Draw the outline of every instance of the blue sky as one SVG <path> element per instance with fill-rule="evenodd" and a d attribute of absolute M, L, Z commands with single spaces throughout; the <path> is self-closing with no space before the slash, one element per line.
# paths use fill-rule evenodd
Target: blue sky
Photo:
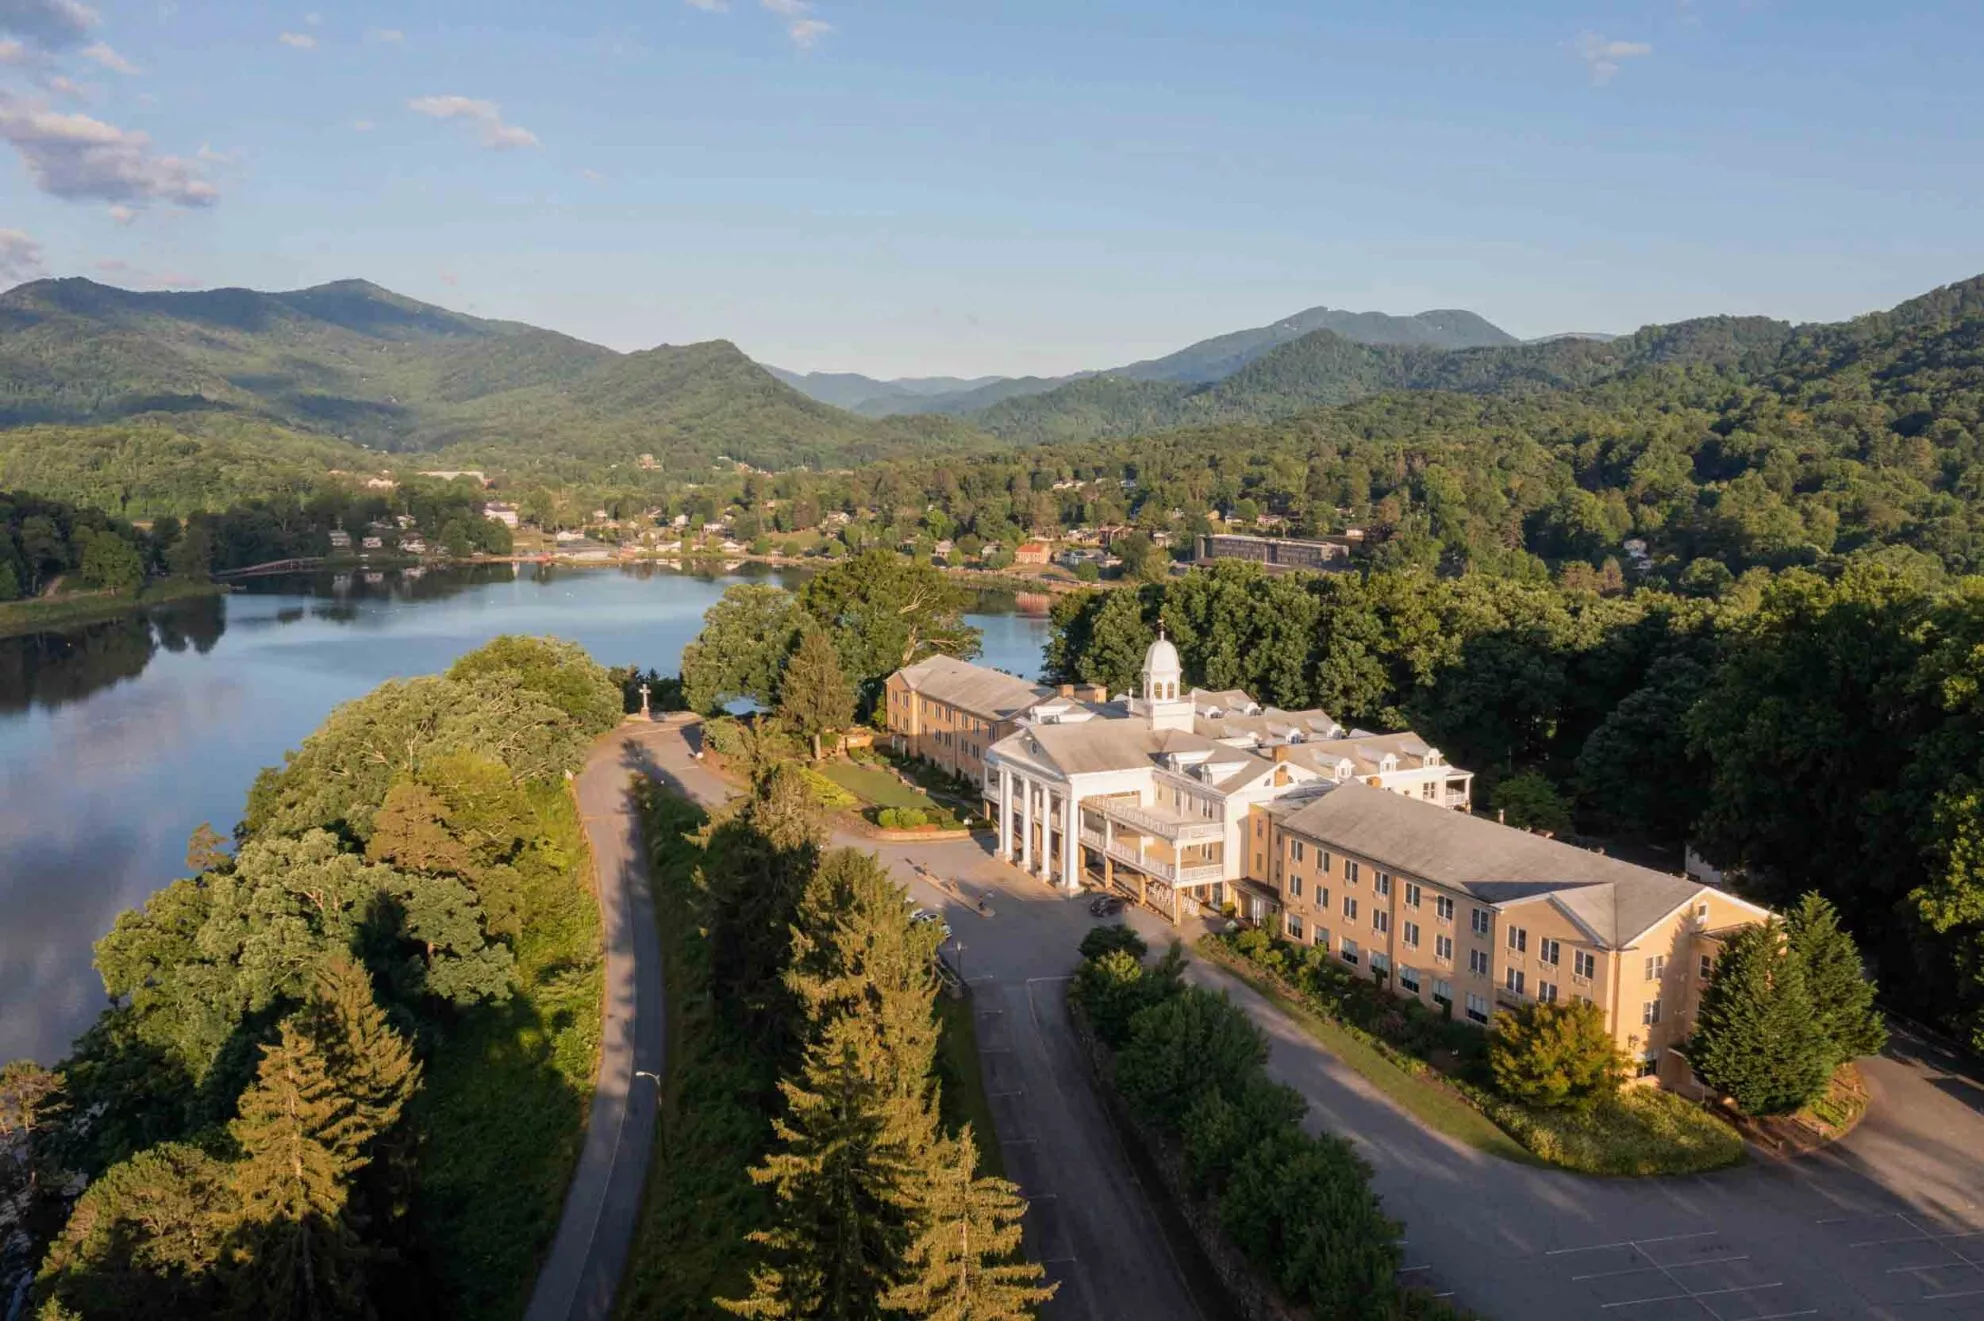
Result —
<path fill-rule="evenodd" d="M 461 310 L 525 320 L 622 348 L 727 337 L 764 362 L 885 374 L 1055 372 L 1128 361 L 1316 304 L 1397 312 L 1467 306 L 1520 335 L 1633 326 L 1719 311 L 1836 320 L 1984 270 L 1984 7 L 1971 0 L 1385 0 L 1199 0 L 649 0 L 384 3 L 0 0 L 0 285 L 38 274 L 82 274 L 131 287 L 295 287 L 355 275 Z"/>

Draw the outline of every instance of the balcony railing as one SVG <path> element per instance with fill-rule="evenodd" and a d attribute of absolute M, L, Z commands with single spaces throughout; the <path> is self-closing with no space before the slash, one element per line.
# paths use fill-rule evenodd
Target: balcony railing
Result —
<path fill-rule="evenodd" d="M 1445 802 L 1448 807 L 1459 808 L 1467 805 L 1469 796 L 1465 791 L 1447 790 L 1445 794 Z"/>
<path fill-rule="evenodd" d="M 1112 840 L 1106 843 L 1101 832 L 1084 827 L 1079 834 L 1083 843 L 1116 860 L 1132 866 L 1156 878 L 1172 884 L 1188 885 L 1224 880 L 1224 864 L 1219 862 L 1179 866 L 1167 859 L 1146 854 L 1120 841 Z"/>
<path fill-rule="evenodd" d="M 1127 797 L 1097 797 L 1083 800 L 1082 807 L 1137 831 L 1175 842 L 1224 838 L 1224 826 L 1222 822 L 1183 818 L 1144 807 L 1137 800 Z"/>

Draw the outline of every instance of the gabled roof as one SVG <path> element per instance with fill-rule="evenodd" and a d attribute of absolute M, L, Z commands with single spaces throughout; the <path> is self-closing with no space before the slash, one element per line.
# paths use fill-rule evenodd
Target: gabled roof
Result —
<path fill-rule="evenodd" d="M 1144 719 L 1104 719 L 1065 724 L 1034 723 L 993 746 L 1001 756 L 1015 756 L 1064 776 L 1159 767 L 1171 754 L 1203 755 L 1223 772 L 1209 787 L 1222 788 L 1236 777 L 1272 764 L 1268 759 L 1182 730 L 1153 730 Z"/>
<path fill-rule="evenodd" d="M 1282 827 L 1355 853 L 1404 874 L 1455 888 L 1490 904 L 1507 905 L 1547 898 L 1608 948 L 1624 948 L 1708 887 L 1688 878 L 1669 875 L 1352 780 L 1332 786 L 1279 815 Z"/>
<path fill-rule="evenodd" d="M 1041 700 L 1054 696 L 1053 690 L 1007 674 L 943 655 L 929 657 L 897 672 L 911 691 L 993 721 L 1014 718 Z"/>

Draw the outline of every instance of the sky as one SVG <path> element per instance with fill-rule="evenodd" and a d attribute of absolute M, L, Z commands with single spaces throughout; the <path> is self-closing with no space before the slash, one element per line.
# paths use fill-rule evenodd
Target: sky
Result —
<path fill-rule="evenodd" d="M 764 363 L 880 375 L 1056 373 L 1132 361 L 1316 305 L 1397 313 L 1464 306 L 1519 335 L 1611 330 L 1719 312 L 1839 320 L 1984 271 L 1984 6 L 1973 0 L 1222 0 L 474 0 L 272 0 L 0 0 L 0 287 L 43 275 L 81 275 L 130 288 L 294 288 L 353 276 L 465 312 L 532 322 L 624 350 L 725 337 Z"/>

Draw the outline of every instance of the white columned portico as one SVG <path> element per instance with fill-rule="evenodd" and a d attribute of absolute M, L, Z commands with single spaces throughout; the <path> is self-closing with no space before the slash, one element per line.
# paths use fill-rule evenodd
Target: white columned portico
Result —
<path fill-rule="evenodd" d="M 999 772 L 999 843 L 996 852 L 999 857 L 1010 860 L 1012 853 L 1012 817 L 1011 806 L 1012 778 L 1010 770 L 1002 766 Z"/>
<path fill-rule="evenodd" d="M 1021 776 L 1018 781 L 1022 799 L 1022 826 L 1021 867 L 1023 871 L 1031 872 L 1034 866 L 1033 809 L 1033 785 L 1030 779 Z"/>
<path fill-rule="evenodd" d="M 1062 887 L 1071 892 L 1079 889 L 1080 875 L 1081 845 L 1079 835 L 1079 804 L 1071 783 L 1065 797 L 1063 837 L 1064 843 L 1064 861 L 1061 881 Z"/>

